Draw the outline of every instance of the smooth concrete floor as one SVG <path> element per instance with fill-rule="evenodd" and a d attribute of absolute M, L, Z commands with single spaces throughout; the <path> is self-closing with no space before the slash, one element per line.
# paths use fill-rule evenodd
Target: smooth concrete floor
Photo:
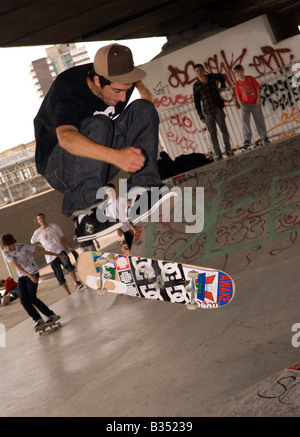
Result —
<path fill-rule="evenodd" d="M 207 196 L 205 200 L 205 222 L 207 226 L 201 235 L 187 235 L 179 228 L 174 229 L 163 226 L 142 228 L 133 254 L 171 260 L 184 260 L 195 265 L 205 260 L 206 266 L 223 269 L 235 278 L 236 296 L 230 305 L 220 309 L 189 311 L 182 305 L 114 295 L 99 296 L 91 290 L 78 291 L 50 306 L 61 317 L 62 329 L 41 337 L 33 332 L 33 324 L 30 318 L 6 331 L 6 347 L 0 347 L 0 416 L 77 417 L 193 417 L 220 416 L 300 416 L 298 389 L 299 385 L 299 371 L 287 371 L 288 367 L 300 361 L 300 348 L 291 344 L 294 333 L 291 328 L 300 322 L 299 301 L 300 283 L 299 226 L 298 222 L 300 197 L 300 135 L 207 166 L 188 175 L 180 186 L 204 186 Z M 216 252 L 220 255 L 209 258 Z M 52 277 L 53 285 L 58 286 Z"/>
<path fill-rule="evenodd" d="M 56 332 L 40 336 L 34 333 L 32 321 L 28 319 L 6 332 L 6 347 L 0 349 L 0 364 L 2 373 L 0 395 L 1 401 L 0 416 L 5 417 L 14 416 L 117 417 L 199 417 L 211 414 L 218 415 L 215 409 L 221 399 L 231 399 L 243 390 L 298 361 L 300 351 L 291 344 L 291 326 L 300 319 L 298 308 L 292 303 L 299 299 L 299 288 L 293 279 L 299 270 L 300 256 L 291 260 L 257 270 L 254 279 L 251 273 L 236 278 L 237 292 L 233 302 L 225 309 L 188 311 L 183 305 L 152 301 L 131 297 L 110 295 L 100 296 L 91 290 L 78 291 L 51 306 L 61 316 L 62 328 Z M 289 292 L 288 300 L 281 291 L 287 288 Z M 255 403 L 249 414 L 256 416 Z M 240 401 L 234 404 L 235 408 L 241 405 Z M 264 413 L 260 404 L 259 415 Z"/>

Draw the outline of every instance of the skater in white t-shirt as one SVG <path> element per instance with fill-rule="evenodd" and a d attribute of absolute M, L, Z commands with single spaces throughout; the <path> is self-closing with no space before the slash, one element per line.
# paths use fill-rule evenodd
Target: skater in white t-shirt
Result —
<path fill-rule="evenodd" d="M 37 221 L 40 226 L 34 233 L 31 239 L 31 243 L 43 247 L 45 250 L 53 252 L 56 254 L 64 254 L 67 256 L 66 260 L 63 260 L 57 256 L 53 256 L 45 255 L 46 261 L 51 267 L 59 283 L 59 285 L 63 287 L 67 294 L 71 294 L 65 278 L 63 272 L 62 266 L 67 269 L 71 276 L 77 289 L 81 288 L 83 287 L 80 281 L 78 281 L 75 273 L 75 267 L 71 264 L 70 260 L 65 251 L 64 244 L 69 250 L 73 250 L 64 236 L 60 227 L 56 223 L 48 224 L 46 218 L 45 214 L 41 213 L 37 215 Z"/>

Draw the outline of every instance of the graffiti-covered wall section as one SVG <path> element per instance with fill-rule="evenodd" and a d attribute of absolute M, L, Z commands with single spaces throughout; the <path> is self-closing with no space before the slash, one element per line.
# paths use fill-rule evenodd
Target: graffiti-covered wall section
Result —
<path fill-rule="evenodd" d="M 236 274 L 247 269 L 265 268 L 267 264 L 278 264 L 292 257 L 299 256 L 300 206 L 300 135 L 296 135 L 266 146 L 257 148 L 250 153 L 240 154 L 233 159 L 220 161 L 189 172 L 183 177 L 170 183 L 170 187 L 175 187 L 184 199 L 184 207 L 181 212 L 182 220 L 156 223 L 152 222 L 137 225 L 133 255 L 166 260 L 170 260 L 224 270 L 230 274 Z M 197 187 L 204 187 L 204 229 L 188 234 L 186 226 L 195 225 L 198 200 L 196 192 Z M 185 214 L 185 208 L 189 209 L 191 198 L 186 198 L 185 187 L 193 188 L 193 212 L 189 215 Z"/>
<path fill-rule="evenodd" d="M 300 96 L 298 87 L 293 86 L 292 78 L 295 73 L 292 68 L 300 61 L 300 35 L 289 38 L 275 44 L 273 40 L 273 36 L 266 16 L 261 16 L 167 55 L 154 60 L 143 66 L 148 74 L 144 82 L 152 94 L 154 103 L 160 115 L 160 144 L 172 157 L 193 152 L 205 153 L 210 150 L 209 138 L 194 108 L 192 87 L 195 80 L 194 65 L 200 63 L 204 65 L 207 73 L 221 73 L 225 75 L 227 88 L 222 95 L 225 101 L 226 120 L 231 139 L 232 147 L 242 145 L 242 127 L 240 111 L 233 96 L 233 87 L 235 82 L 234 69 L 235 65 L 241 64 L 245 67 L 245 74 L 255 76 L 262 86 L 262 107 L 266 122 L 269 137 L 273 140 L 299 133 L 299 106 Z M 257 135 L 253 125 L 252 132 Z M 289 68 L 281 68 L 289 64 Z"/>

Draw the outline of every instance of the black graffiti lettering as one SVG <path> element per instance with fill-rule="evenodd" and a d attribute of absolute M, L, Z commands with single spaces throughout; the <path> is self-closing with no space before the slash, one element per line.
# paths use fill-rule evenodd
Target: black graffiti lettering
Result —
<path fill-rule="evenodd" d="M 276 383 L 271 387 L 268 389 L 274 394 L 262 393 L 257 393 L 259 397 L 263 398 L 264 399 L 278 399 L 279 402 L 284 405 L 291 405 L 292 403 L 284 400 L 284 397 L 291 396 L 292 396 L 293 392 L 300 383 L 300 382 L 293 383 L 297 380 L 297 376 L 289 376 L 287 377 L 283 377 L 276 381 Z"/>
<path fill-rule="evenodd" d="M 299 95 L 296 91 L 296 89 L 291 87 L 292 76 L 290 76 L 285 80 L 280 79 L 272 84 L 266 83 L 262 84 L 261 89 L 261 93 L 262 105 L 265 106 L 268 104 L 272 107 L 273 111 L 275 111 L 279 108 L 283 110 L 289 107 L 293 107 L 298 100 L 300 99 Z"/>

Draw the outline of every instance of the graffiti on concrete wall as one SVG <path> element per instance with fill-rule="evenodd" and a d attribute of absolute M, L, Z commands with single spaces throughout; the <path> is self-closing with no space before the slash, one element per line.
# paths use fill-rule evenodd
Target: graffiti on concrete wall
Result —
<path fill-rule="evenodd" d="M 292 62 L 295 57 L 290 48 L 275 48 L 269 45 L 261 46 L 259 53 L 254 53 L 250 59 L 247 48 L 241 49 L 239 53 L 234 53 L 231 49 L 227 51 L 221 50 L 206 59 L 203 63 L 207 73 L 224 73 L 228 87 L 233 87 L 235 82 L 234 67 L 238 64 L 243 64 L 247 73 L 252 75 L 265 74 L 258 79 L 262 86 L 261 91 L 262 105 L 267 125 L 268 135 L 277 139 L 284 137 L 283 131 L 289 131 L 288 135 L 295 134 L 295 126 L 299 121 L 297 105 L 300 99 L 299 90 L 292 86 L 292 74 L 283 67 Z M 161 129 L 165 143 L 171 144 L 171 150 L 176 150 L 175 156 L 182 153 L 203 152 L 207 151 L 207 145 L 199 133 L 199 129 L 202 125 L 194 108 L 192 86 L 196 79 L 194 69 L 194 65 L 199 61 L 187 60 L 183 66 L 173 64 L 168 66 L 168 80 L 165 84 L 161 79 L 152 89 L 154 97 L 153 101 L 158 111 L 164 115 L 161 119 Z M 227 122 L 233 144 L 239 144 L 243 141 L 241 127 L 241 122 L 238 105 L 232 88 L 228 88 L 227 92 L 222 94 L 226 106 Z M 169 116 L 163 112 L 170 108 L 175 109 L 183 104 L 186 111 L 184 115 L 178 113 Z"/>
<path fill-rule="evenodd" d="M 182 94 L 174 94 L 172 89 L 176 89 L 180 87 L 185 88 L 191 88 L 196 79 L 194 70 L 194 66 L 198 61 L 188 60 L 183 67 L 176 65 L 168 65 L 168 83 L 158 82 L 151 91 L 155 94 L 154 103 L 157 108 L 180 105 L 193 100 L 192 93 Z M 260 53 L 253 56 L 248 65 L 244 64 L 245 68 L 251 67 L 251 75 L 263 74 L 282 67 L 289 64 L 293 61 L 294 56 L 289 48 L 282 48 L 276 49 L 270 46 L 263 46 Z M 207 73 L 217 73 L 224 74 L 227 86 L 231 86 L 235 84 L 234 67 L 238 64 L 242 64 L 247 53 L 247 48 L 243 48 L 239 54 L 237 55 L 232 52 L 227 53 L 223 50 L 213 55 L 203 62 L 202 62 Z"/>
<path fill-rule="evenodd" d="M 205 193 L 205 221 L 204 230 L 197 234 L 184 234 L 183 227 L 173 222 L 156 224 L 151 222 L 139 233 L 138 240 L 145 240 L 147 251 L 147 256 L 161 259 L 186 261 L 192 263 L 209 263 L 213 266 L 225 269 L 237 265 L 239 269 L 244 269 L 259 255 L 268 257 L 285 256 L 287 251 L 295 247 L 300 229 L 300 149 L 291 139 L 275 147 L 267 149 L 262 148 L 259 154 L 242 154 L 222 166 L 203 168 L 188 175 L 186 180 L 178 183 L 193 186 L 203 186 Z M 216 258 L 220 264 L 215 265 Z"/>

